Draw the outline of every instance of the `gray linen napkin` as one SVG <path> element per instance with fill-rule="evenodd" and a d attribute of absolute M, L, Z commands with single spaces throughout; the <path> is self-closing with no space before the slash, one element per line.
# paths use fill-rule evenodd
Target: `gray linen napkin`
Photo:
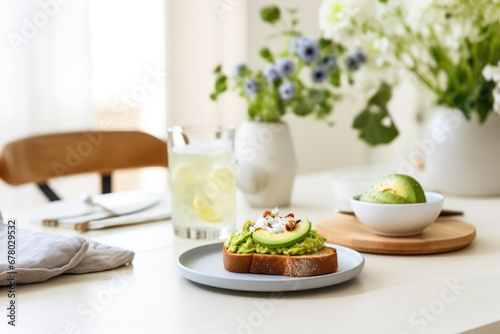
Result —
<path fill-rule="evenodd" d="M 101 271 L 116 268 L 132 262 L 135 255 L 133 251 L 126 250 L 122 248 L 105 245 L 77 236 L 66 236 L 53 234 L 32 232 L 28 230 L 16 228 L 16 243 L 17 247 L 15 268 L 17 284 L 40 282 L 47 280 L 55 276 L 65 273 L 80 274 Z M 0 223 L 0 286 L 10 285 L 8 278 L 13 274 L 9 274 L 10 268 L 7 251 L 8 240 L 7 227 Z"/>

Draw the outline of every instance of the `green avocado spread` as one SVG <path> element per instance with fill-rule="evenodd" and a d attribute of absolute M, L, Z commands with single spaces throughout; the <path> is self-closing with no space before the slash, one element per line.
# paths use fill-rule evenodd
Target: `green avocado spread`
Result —
<path fill-rule="evenodd" d="M 285 255 L 303 255 L 317 252 L 326 246 L 324 244 L 326 238 L 320 235 L 315 229 L 311 230 L 308 236 L 303 240 L 294 244 L 294 245 L 286 247 L 272 248 L 265 247 L 254 242 L 252 237 L 252 233 L 249 229 L 253 222 L 248 219 L 243 225 L 242 229 L 230 235 L 229 239 L 225 241 L 224 246 L 230 252 L 240 254 L 245 254 L 257 252 L 262 254 Z"/>

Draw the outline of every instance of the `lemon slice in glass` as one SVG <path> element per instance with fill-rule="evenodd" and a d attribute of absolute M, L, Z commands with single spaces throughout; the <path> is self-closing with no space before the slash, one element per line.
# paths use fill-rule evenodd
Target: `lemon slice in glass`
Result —
<path fill-rule="evenodd" d="M 198 174 L 195 169 L 191 166 L 186 165 L 181 167 L 180 167 L 175 175 L 175 179 L 185 185 L 193 182 L 197 180 L 198 178 Z"/>
<path fill-rule="evenodd" d="M 210 205 L 203 200 L 196 196 L 193 201 L 193 205 L 196 213 L 198 217 L 207 222 L 218 222 L 222 220 L 222 218 L 214 211 Z"/>

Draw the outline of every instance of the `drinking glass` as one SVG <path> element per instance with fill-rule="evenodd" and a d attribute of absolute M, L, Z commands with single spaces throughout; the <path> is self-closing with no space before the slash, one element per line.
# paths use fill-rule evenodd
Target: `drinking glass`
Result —
<path fill-rule="evenodd" d="M 168 147 L 169 175 L 172 203 L 172 218 L 174 229 L 174 233 L 178 236 L 195 239 L 225 239 L 235 230 L 236 202 L 234 170 L 235 166 L 234 143 L 234 128 L 223 126 L 194 125 L 168 127 Z"/>

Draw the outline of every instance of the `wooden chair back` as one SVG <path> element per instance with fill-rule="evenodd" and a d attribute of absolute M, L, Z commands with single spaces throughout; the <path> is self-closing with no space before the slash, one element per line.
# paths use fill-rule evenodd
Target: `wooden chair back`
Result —
<path fill-rule="evenodd" d="M 57 177 L 84 173 L 97 172 L 105 176 L 111 175 L 112 170 L 133 168 L 159 166 L 168 167 L 167 146 L 165 142 L 151 135 L 137 131 L 83 131 L 81 132 L 68 132 L 34 136 L 11 142 L 5 145 L 0 156 L 0 178 L 10 185 L 19 185 L 33 182 L 39 185 L 46 185 L 48 180 Z"/>

